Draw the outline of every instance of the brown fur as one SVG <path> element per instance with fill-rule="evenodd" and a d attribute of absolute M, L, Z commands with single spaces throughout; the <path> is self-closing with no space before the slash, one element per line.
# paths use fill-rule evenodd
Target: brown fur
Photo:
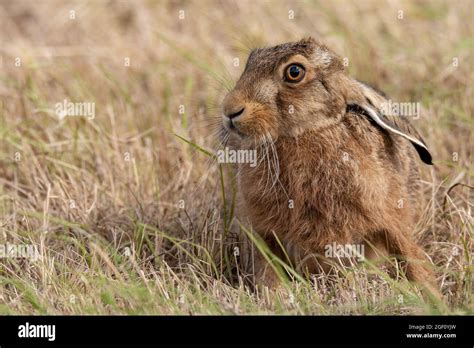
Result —
<path fill-rule="evenodd" d="M 324 46 L 311 39 L 253 51 L 249 57 L 245 70 L 234 88 L 224 100 L 224 115 L 230 115 L 244 108 L 244 113 L 234 120 L 235 129 L 231 130 L 229 144 L 238 149 L 256 149 L 259 159 L 258 167 L 240 164 L 238 178 L 242 219 L 247 220 L 278 256 L 282 254 L 272 235 L 278 236 L 293 263 L 311 273 L 327 269 L 320 255 L 324 255 L 325 246 L 331 244 L 365 244 L 368 258 L 374 258 L 378 252 L 368 246 L 372 244 L 379 250 L 407 261 L 405 271 L 410 280 L 426 283 L 432 282 L 422 250 L 416 245 L 411 236 L 418 209 L 418 155 L 409 140 L 378 127 L 358 106 L 368 102 L 375 107 L 385 99 L 380 94 L 345 75 L 340 59 Z M 299 83 L 293 84 L 283 81 L 284 68 L 294 62 L 306 67 L 306 77 Z M 258 281 L 269 284 L 275 282 L 275 276 L 262 259 L 257 270 Z M 407 120 L 399 128 L 419 136 Z M 229 132 L 229 119 L 224 116 L 224 123 Z"/>

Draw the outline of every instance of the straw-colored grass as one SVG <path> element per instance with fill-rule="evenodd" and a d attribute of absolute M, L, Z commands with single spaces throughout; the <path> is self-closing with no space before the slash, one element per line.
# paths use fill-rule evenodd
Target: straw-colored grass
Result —
<path fill-rule="evenodd" d="M 199 314 L 356 314 L 473 313 L 473 230 L 474 75 L 472 1 L 219 1 L 0 1 L 0 244 L 33 245 L 42 257 L 37 260 L 8 257 L 0 259 L 0 313 L 25 314 Z M 393 100 L 420 102 L 425 110 L 416 124 L 434 154 L 435 166 L 423 168 L 424 214 L 413 233 L 433 262 L 438 283 L 446 301 L 428 304 L 408 281 L 395 281 L 367 268 L 356 267 L 342 270 L 342 276 L 284 282 L 281 288 L 252 290 L 247 285 L 252 278 L 252 255 L 260 249 L 248 237 L 234 212 L 225 169 L 215 164 L 204 150 L 212 152 L 215 141 L 213 133 L 220 116 L 220 101 L 242 71 L 250 48 L 298 39 L 311 35 L 325 42 L 349 62 L 348 70 L 353 76 L 385 91 Z M 95 117 L 58 117 L 54 105 L 65 101 L 95 103 Z"/>

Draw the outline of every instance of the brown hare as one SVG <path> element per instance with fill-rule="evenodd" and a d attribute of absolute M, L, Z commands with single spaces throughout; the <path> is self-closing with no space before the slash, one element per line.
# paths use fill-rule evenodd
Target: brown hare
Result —
<path fill-rule="evenodd" d="M 249 223 L 277 256 L 288 255 L 292 263 L 304 272 L 315 273 L 329 269 L 323 258 L 328 245 L 365 245 L 365 258 L 372 259 L 381 253 L 398 258 L 409 280 L 432 285 L 431 275 L 423 252 L 411 237 L 418 210 L 419 184 L 418 161 L 431 164 L 431 156 L 423 140 L 406 118 L 383 114 L 382 109 L 387 100 L 377 91 L 347 76 L 340 57 L 310 37 L 300 41 L 252 51 L 242 74 L 235 87 L 226 97 L 223 104 L 223 128 L 228 136 L 227 146 L 240 150 L 257 151 L 258 165 L 239 164 L 237 177 L 239 190 L 240 219 Z M 258 283 L 270 285 L 275 283 L 277 277 L 261 255 L 257 260 L 256 275 Z"/>

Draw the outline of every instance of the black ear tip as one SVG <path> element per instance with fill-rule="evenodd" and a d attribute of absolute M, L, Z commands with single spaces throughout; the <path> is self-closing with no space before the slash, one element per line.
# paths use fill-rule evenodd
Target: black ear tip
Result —
<path fill-rule="evenodd" d="M 432 161 L 432 157 L 429 151 L 425 148 L 419 145 L 415 144 L 414 144 L 417 151 L 421 160 L 426 164 L 430 165 L 434 165 Z"/>

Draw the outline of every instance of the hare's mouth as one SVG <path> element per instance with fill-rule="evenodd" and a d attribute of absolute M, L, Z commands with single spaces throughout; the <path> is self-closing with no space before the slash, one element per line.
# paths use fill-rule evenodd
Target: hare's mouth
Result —
<path fill-rule="evenodd" d="M 240 130 L 235 127 L 231 130 L 231 132 L 236 134 L 241 138 L 245 138 L 246 136 L 246 134 L 242 133 Z"/>
<path fill-rule="evenodd" d="M 232 119 L 230 119 L 226 118 L 223 123 L 224 123 L 225 130 L 226 128 L 230 133 L 234 133 L 236 134 L 242 138 L 246 136 L 239 128 L 236 124 L 236 122 Z"/>
<path fill-rule="evenodd" d="M 231 121 L 230 119 L 229 124 L 229 129 L 233 132 L 234 132 L 243 137 L 244 135 L 244 133 L 243 133 L 238 129 L 232 119 Z"/>

